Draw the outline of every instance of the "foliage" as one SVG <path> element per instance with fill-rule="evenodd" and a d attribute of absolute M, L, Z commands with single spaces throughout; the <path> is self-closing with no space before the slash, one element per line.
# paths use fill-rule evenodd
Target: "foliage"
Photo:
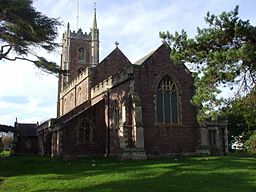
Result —
<path fill-rule="evenodd" d="M 246 141 L 251 135 L 253 132 L 253 130 L 256 130 L 256 100 L 255 93 L 251 93 L 246 96 L 238 99 L 234 101 L 227 107 L 223 110 L 225 116 L 229 123 L 228 126 L 229 140 L 230 142 L 234 141 L 237 137 L 241 138 L 242 142 Z"/>
<path fill-rule="evenodd" d="M 249 139 L 245 142 L 245 146 L 248 151 L 254 154 L 256 154 L 256 132 L 255 130 L 254 134 L 251 135 Z"/>
<path fill-rule="evenodd" d="M 50 52 L 54 50 L 59 45 L 53 41 L 58 37 L 57 28 L 61 24 L 58 19 L 48 17 L 40 12 L 36 11 L 32 4 L 34 2 L 31 0 L 0 0 L 0 41 L 1 45 L 0 56 L 0 60 L 4 59 L 12 61 L 19 59 L 26 60 L 34 63 L 36 66 L 45 71 L 51 73 L 63 72 L 57 64 L 52 62 L 49 62 L 44 58 L 35 53 L 35 49 L 40 48 Z M 12 58 L 11 50 L 15 52 L 17 56 Z M 30 59 L 32 55 L 36 59 L 34 60 Z"/>
<path fill-rule="evenodd" d="M 0 137 L 0 154 L 2 152 L 4 147 L 2 143 L 2 137 Z"/>
<path fill-rule="evenodd" d="M 14 139 L 10 136 L 6 135 L 4 135 L 1 140 L 1 141 L 5 148 L 6 147 L 7 147 L 11 145 L 13 140 Z"/>
<path fill-rule="evenodd" d="M 10 155 L 10 151 L 8 151 L 2 150 L 4 151 L 0 151 L 0 157 L 9 157 Z M 0 180 L 1 180 L 1 179 L 0 178 Z"/>
<path fill-rule="evenodd" d="M 153 159 L 142 161 L 120 161 L 108 159 L 82 159 L 65 162 L 60 160 L 53 161 L 52 159 L 35 157 L 27 157 L 12 157 L 8 159 L 0 159 L 0 180 L 3 180 L 0 186 L 0 190 L 7 192 L 34 191 L 67 191 L 71 192 L 80 191 L 100 192 L 104 191 L 109 192 L 131 192 L 129 191 L 138 192 L 144 191 L 153 192 L 158 191 L 165 192 L 169 191 L 212 192 L 231 192 L 254 191 L 256 186 L 255 180 L 256 180 L 255 170 L 256 166 L 255 158 L 251 157 L 190 157 L 178 159 L 173 158 L 157 159 Z M 97 165 L 92 167 L 92 162 Z"/>
<path fill-rule="evenodd" d="M 229 12 L 224 12 L 221 14 L 216 16 L 208 12 L 205 18 L 205 20 L 209 27 L 203 29 L 197 28 L 197 35 L 193 38 L 189 38 L 183 29 L 180 34 L 177 32 L 173 35 L 168 32 L 160 32 L 160 37 L 166 40 L 172 48 L 171 59 L 176 63 L 191 63 L 195 72 L 195 77 L 196 93 L 193 99 L 193 103 L 200 109 L 199 114 L 199 120 L 219 115 L 218 111 L 228 102 L 219 96 L 221 92 L 221 87 L 229 87 L 232 91 L 235 87 L 237 89 L 236 96 L 243 96 L 250 92 L 255 94 L 256 74 L 256 27 L 251 25 L 249 20 L 244 21 L 238 18 L 238 5 L 234 10 Z"/>

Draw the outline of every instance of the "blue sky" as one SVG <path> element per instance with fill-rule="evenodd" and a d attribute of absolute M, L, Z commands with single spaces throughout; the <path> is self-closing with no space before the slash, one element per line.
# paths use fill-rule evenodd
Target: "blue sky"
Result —
<path fill-rule="evenodd" d="M 204 17 L 209 10 L 212 13 L 218 14 L 224 11 L 231 11 L 236 5 L 240 6 L 239 16 L 243 19 L 249 19 L 252 25 L 256 25 L 256 16 L 255 12 L 256 0 L 155 0 L 97 0 L 97 15 L 98 27 L 100 31 L 100 59 L 102 59 L 110 53 L 115 47 L 114 41 L 120 42 L 119 47 L 129 59 L 132 63 L 162 43 L 158 36 L 159 32 L 168 30 L 172 33 L 185 29 L 190 36 L 195 35 L 197 26 L 205 27 Z M 0 124 L 13 125 L 17 116 L 19 122 L 24 122 L 28 123 L 41 122 L 56 115 L 57 83 L 57 78 L 52 75 L 45 74 L 29 63 L 23 61 L 11 62 L 0 60 Z M 67 22 L 70 22 L 71 30 L 77 30 L 77 4 L 75 0 L 35 0 L 34 5 L 36 9 L 51 17 L 59 18 L 63 22 L 63 26 L 59 28 L 59 37 L 57 42 L 60 42 L 62 34 L 66 28 Z M 92 17 L 94 0 L 79 0 L 79 28 L 88 32 L 92 24 Z M 51 60 L 59 63 L 60 59 L 60 50 L 50 54 L 44 52 L 39 50 L 39 53 Z"/>

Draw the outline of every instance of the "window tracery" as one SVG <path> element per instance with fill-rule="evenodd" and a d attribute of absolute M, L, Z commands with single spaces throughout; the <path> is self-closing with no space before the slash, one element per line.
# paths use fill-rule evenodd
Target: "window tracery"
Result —
<path fill-rule="evenodd" d="M 179 106 L 178 96 L 178 92 L 177 88 L 175 84 L 169 76 L 165 76 L 159 83 L 157 87 L 156 101 L 157 117 L 157 122 L 160 123 L 178 123 L 179 121 L 179 110 L 178 106 Z"/>

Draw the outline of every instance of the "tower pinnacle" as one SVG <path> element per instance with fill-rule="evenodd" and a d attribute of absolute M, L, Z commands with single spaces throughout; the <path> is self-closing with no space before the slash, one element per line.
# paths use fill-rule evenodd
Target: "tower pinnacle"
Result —
<path fill-rule="evenodd" d="M 96 66 L 99 62 L 99 29 L 97 27 L 96 10 L 96 1 L 94 1 L 94 12 L 93 25 L 91 29 L 91 43 L 92 51 L 91 66 Z"/>
<path fill-rule="evenodd" d="M 94 3 L 94 12 L 93 25 L 93 29 L 97 29 L 97 25 L 96 12 L 96 0 Z"/>

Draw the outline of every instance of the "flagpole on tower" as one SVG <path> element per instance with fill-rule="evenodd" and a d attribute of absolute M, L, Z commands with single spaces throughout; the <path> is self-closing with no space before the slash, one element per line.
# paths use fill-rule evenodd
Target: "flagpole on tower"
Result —
<path fill-rule="evenodd" d="M 79 27 L 79 0 L 77 0 L 77 31 Z"/>

